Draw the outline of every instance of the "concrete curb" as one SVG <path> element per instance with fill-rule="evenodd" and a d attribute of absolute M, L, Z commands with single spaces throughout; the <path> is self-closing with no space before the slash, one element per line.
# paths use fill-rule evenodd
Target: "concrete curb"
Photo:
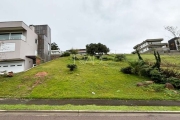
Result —
<path fill-rule="evenodd" d="M 104 111 L 106 110 L 98 110 L 100 111 L 96 110 L 0 110 L 0 113 L 125 113 L 123 114 L 128 113 L 141 113 L 148 114 L 146 113 L 153 114 L 180 114 L 180 111 L 122 111 L 110 110 Z"/>

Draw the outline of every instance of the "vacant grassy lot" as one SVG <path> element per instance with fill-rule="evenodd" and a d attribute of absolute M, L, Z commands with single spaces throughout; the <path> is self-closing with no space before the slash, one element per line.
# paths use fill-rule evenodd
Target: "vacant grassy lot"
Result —
<path fill-rule="evenodd" d="M 92 61 L 87 61 L 86 63 L 82 60 L 76 62 L 78 69 L 72 72 L 66 67 L 68 63 L 73 63 L 72 57 L 66 57 L 64 58 L 60 58 L 38 66 L 26 72 L 15 74 L 15 76 L 10 78 L 6 77 L 0 76 L 0 97 L 5 98 L 47 98 L 54 99 L 77 98 L 82 98 L 117 99 L 144 99 L 151 100 L 149 99 L 158 100 L 180 100 L 180 94 L 178 90 L 176 94 L 174 91 L 165 90 L 161 92 L 156 92 L 152 90 L 139 87 L 136 87 L 136 83 L 150 79 L 146 78 L 136 76 L 124 74 L 120 72 L 120 68 L 128 65 L 128 62 L 124 61 L 125 62 L 103 61 L 95 60 L 94 65 Z M 165 60 L 179 64 L 180 62 L 173 57 L 167 56 L 162 56 L 162 61 Z M 143 58 L 151 61 L 152 63 L 154 60 L 154 55 L 142 55 Z M 128 61 L 137 60 L 137 55 L 126 55 Z M 45 72 L 39 75 L 36 74 L 40 72 Z"/>

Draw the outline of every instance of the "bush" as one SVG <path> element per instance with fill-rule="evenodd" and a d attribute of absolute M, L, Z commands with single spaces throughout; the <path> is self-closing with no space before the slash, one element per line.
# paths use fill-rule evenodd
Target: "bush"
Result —
<path fill-rule="evenodd" d="M 171 77 L 175 77 L 180 78 L 179 72 L 172 69 L 165 68 L 167 69 L 161 69 L 163 75 L 164 74 L 167 78 Z"/>
<path fill-rule="evenodd" d="M 147 87 L 151 88 L 153 91 L 160 92 L 164 91 L 165 87 L 164 88 L 164 84 L 152 84 Z"/>
<path fill-rule="evenodd" d="M 144 64 L 144 61 L 143 60 L 139 60 L 137 61 L 129 62 L 130 66 L 133 68 L 132 71 L 134 74 L 139 75 L 141 75 L 139 73 L 141 69 Z"/>
<path fill-rule="evenodd" d="M 85 55 L 80 59 L 84 60 L 88 60 L 88 56 Z"/>
<path fill-rule="evenodd" d="M 161 72 L 157 69 L 153 69 L 150 71 L 151 79 L 156 83 L 165 83 L 165 76 L 161 74 Z"/>
<path fill-rule="evenodd" d="M 73 55 L 72 59 L 75 60 L 73 59 L 78 60 L 79 60 L 79 58 L 75 56 L 75 58 Z"/>
<path fill-rule="evenodd" d="M 174 77 L 170 77 L 169 79 L 168 77 L 166 82 L 171 83 L 175 88 L 180 89 L 180 79 Z"/>
<path fill-rule="evenodd" d="M 67 66 L 70 70 L 71 71 L 72 71 L 77 68 L 77 65 L 73 64 L 68 64 Z"/>
<path fill-rule="evenodd" d="M 116 62 L 126 60 L 126 56 L 123 54 L 117 54 L 115 57 L 115 61 L 118 61 Z"/>
<path fill-rule="evenodd" d="M 105 61 L 109 60 L 108 57 L 103 57 L 101 58 L 104 62 Z"/>
<path fill-rule="evenodd" d="M 150 73 L 152 69 L 152 67 L 148 65 L 142 65 L 139 70 L 138 74 L 141 76 L 150 77 L 151 76 Z"/>
<path fill-rule="evenodd" d="M 132 67 L 131 66 L 127 66 L 129 67 L 121 68 L 121 72 L 125 73 L 126 74 L 132 74 Z"/>
<path fill-rule="evenodd" d="M 64 52 L 61 56 L 61 57 L 65 57 L 70 56 L 70 53 L 68 52 Z"/>

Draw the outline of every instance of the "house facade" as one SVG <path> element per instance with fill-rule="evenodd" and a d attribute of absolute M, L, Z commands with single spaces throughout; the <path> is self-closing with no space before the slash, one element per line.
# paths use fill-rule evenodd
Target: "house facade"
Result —
<path fill-rule="evenodd" d="M 35 60 L 37 55 L 38 39 L 38 35 L 35 33 L 34 28 L 33 26 L 27 26 L 24 22 L 20 21 L 13 21 L 11 22 L 0 22 L 0 71 L 12 71 L 15 73 L 19 72 L 24 71 L 32 67 L 35 62 Z"/>
<path fill-rule="evenodd" d="M 175 37 L 173 38 L 168 41 L 169 47 L 170 50 L 173 51 L 179 51 L 180 49 L 180 37 Z"/>
<path fill-rule="evenodd" d="M 136 45 L 136 46 L 133 47 L 133 49 L 137 50 L 141 53 L 149 53 L 155 50 L 160 52 L 164 52 L 163 53 L 168 50 L 167 45 L 167 43 L 161 43 L 162 40 L 163 42 L 163 38 L 159 38 L 157 39 L 147 39 L 141 43 Z M 131 52 L 134 53 L 136 53 L 136 51 Z"/>

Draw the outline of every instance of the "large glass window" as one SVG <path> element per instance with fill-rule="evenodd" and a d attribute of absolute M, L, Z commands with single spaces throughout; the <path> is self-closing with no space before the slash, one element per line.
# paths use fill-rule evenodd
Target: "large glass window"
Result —
<path fill-rule="evenodd" d="M 25 36 L 21 34 L 23 33 L 20 32 L 15 32 L 17 33 L 13 32 L 11 33 L 0 33 L 0 40 L 25 40 Z"/>
<path fill-rule="evenodd" d="M 11 37 L 10 38 L 11 40 L 16 39 L 17 40 L 21 39 L 22 33 L 11 33 Z"/>
<path fill-rule="evenodd" d="M 0 33 L 0 40 L 9 40 L 9 33 Z"/>

